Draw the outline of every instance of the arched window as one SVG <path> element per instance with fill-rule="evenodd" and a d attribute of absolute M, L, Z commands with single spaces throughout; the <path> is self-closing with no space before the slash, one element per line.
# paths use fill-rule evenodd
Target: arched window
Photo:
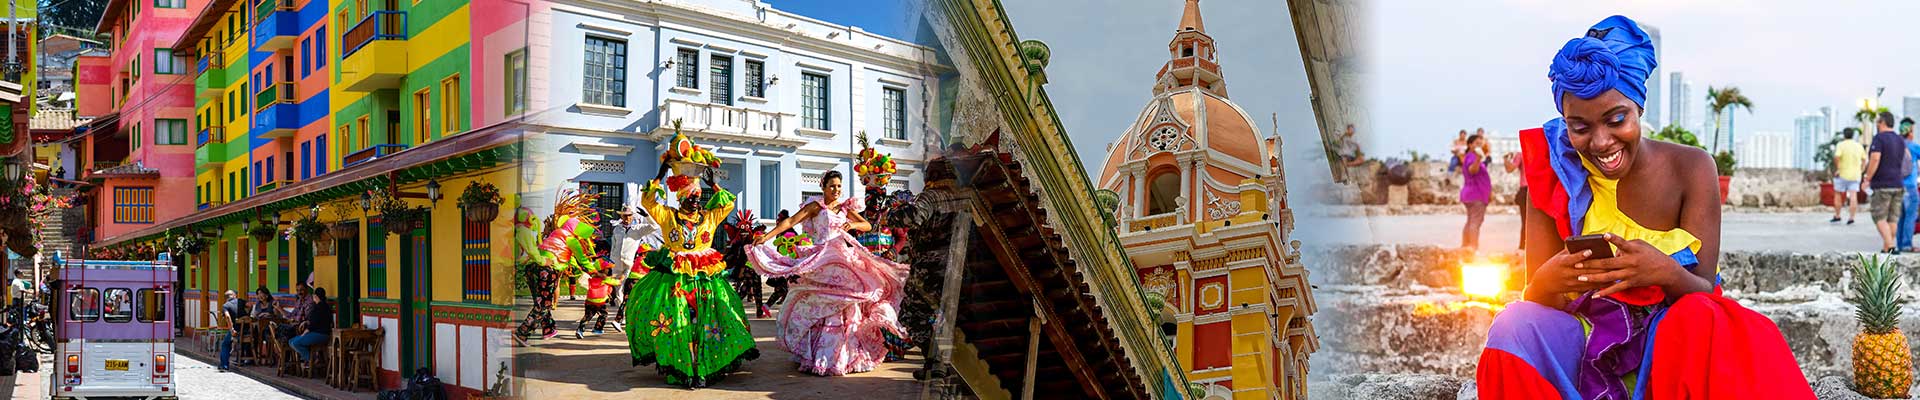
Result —
<path fill-rule="evenodd" d="M 1178 205 L 1176 200 L 1179 196 L 1180 186 L 1180 179 L 1177 173 L 1170 171 L 1165 171 L 1154 175 L 1149 181 L 1149 197 L 1147 215 L 1155 215 L 1173 212 Z"/>

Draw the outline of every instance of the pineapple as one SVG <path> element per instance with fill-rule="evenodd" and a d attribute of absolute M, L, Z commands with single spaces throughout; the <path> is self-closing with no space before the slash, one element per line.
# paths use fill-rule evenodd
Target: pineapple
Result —
<path fill-rule="evenodd" d="M 1907 398 L 1913 379 L 1913 363 L 1907 338 L 1898 328 L 1901 307 L 1906 301 L 1899 293 L 1901 285 L 1892 263 L 1880 257 L 1863 255 L 1852 272 L 1853 280 L 1850 285 L 1853 296 L 1847 300 L 1856 307 L 1856 319 L 1863 325 L 1863 332 L 1853 337 L 1852 356 L 1855 386 L 1861 394 L 1874 398 Z"/>

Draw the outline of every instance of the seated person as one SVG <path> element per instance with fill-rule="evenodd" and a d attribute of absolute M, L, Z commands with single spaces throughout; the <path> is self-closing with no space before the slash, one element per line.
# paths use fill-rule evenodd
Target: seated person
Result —
<path fill-rule="evenodd" d="M 333 311 L 325 299 L 325 291 L 320 288 L 314 288 L 312 293 L 302 300 L 310 304 L 306 313 L 306 318 L 300 325 L 300 330 L 296 336 L 289 340 L 289 344 L 302 362 L 310 358 L 311 347 L 326 343 L 330 336 L 334 325 Z"/>

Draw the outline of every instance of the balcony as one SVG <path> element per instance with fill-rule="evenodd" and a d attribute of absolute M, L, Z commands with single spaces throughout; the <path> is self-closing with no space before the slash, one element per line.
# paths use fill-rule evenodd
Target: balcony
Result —
<path fill-rule="evenodd" d="M 402 79 L 407 73 L 407 63 L 408 15 L 405 11 L 381 10 L 371 13 L 342 34 L 343 58 L 339 70 L 342 83 L 348 91 L 365 92 L 398 87 Z"/>
<path fill-rule="evenodd" d="M 700 134 L 736 140 L 745 140 L 760 143 L 797 146 L 805 143 L 806 139 L 796 135 L 790 127 L 795 126 L 795 115 L 746 108 L 669 99 L 660 108 L 663 124 L 654 132 L 658 136 L 664 137 L 672 135 L 673 121 L 680 121 L 682 130 L 690 134 Z"/>
<path fill-rule="evenodd" d="M 199 62 L 200 66 L 198 75 L 195 79 L 195 88 L 198 99 L 203 101 L 217 99 L 223 95 L 231 82 L 227 78 L 226 69 L 218 56 L 214 55 L 210 57 L 201 57 Z"/>
<path fill-rule="evenodd" d="M 1128 227 L 1127 232 L 1131 232 L 1150 231 L 1156 229 L 1171 227 L 1179 224 L 1178 218 L 1180 214 L 1173 212 L 1128 219 L 1125 223 Z"/>
<path fill-rule="evenodd" d="M 228 144 L 221 140 L 209 138 L 210 142 L 204 142 L 195 149 L 195 173 L 201 173 L 220 169 L 229 159 Z M 208 134 L 203 129 L 202 134 Z"/>
<path fill-rule="evenodd" d="M 224 128 L 220 126 L 215 126 L 211 127 L 204 127 L 196 134 L 196 147 L 204 147 L 210 144 L 219 144 L 225 142 Z"/>
<path fill-rule="evenodd" d="M 379 144 L 365 149 L 348 154 L 343 157 L 343 168 L 350 168 L 359 164 L 375 160 L 392 155 L 407 149 L 408 145 L 398 144 Z"/>
<path fill-rule="evenodd" d="M 303 27 L 299 25 L 292 0 L 262 0 L 256 7 L 255 28 L 252 32 L 254 51 L 271 52 L 292 48 L 296 37 L 301 33 Z"/>
<path fill-rule="evenodd" d="M 298 105 L 294 98 L 295 94 L 292 82 L 282 82 L 268 86 L 256 94 L 256 108 L 253 131 L 258 132 L 260 137 L 272 139 L 291 137 L 300 126 Z"/>
<path fill-rule="evenodd" d="M 284 179 L 266 182 L 256 187 L 255 194 L 265 193 L 274 189 L 290 185 L 295 182 Z"/>

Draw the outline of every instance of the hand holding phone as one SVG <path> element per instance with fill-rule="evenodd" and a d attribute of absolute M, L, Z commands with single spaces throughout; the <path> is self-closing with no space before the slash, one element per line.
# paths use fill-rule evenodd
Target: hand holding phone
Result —
<path fill-rule="evenodd" d="M 1590 234 L 1570 237 L 1565 239 L 1565 243 L 1566 251 L 1570 253 L 1577 253 L 1583 250 L 1591 250 L 1591 255 L 1586 259 L 1601 259 L 1610 258 L 1614 256 L 1611 245 L 1605 238 L 1605 234 Z"/>

